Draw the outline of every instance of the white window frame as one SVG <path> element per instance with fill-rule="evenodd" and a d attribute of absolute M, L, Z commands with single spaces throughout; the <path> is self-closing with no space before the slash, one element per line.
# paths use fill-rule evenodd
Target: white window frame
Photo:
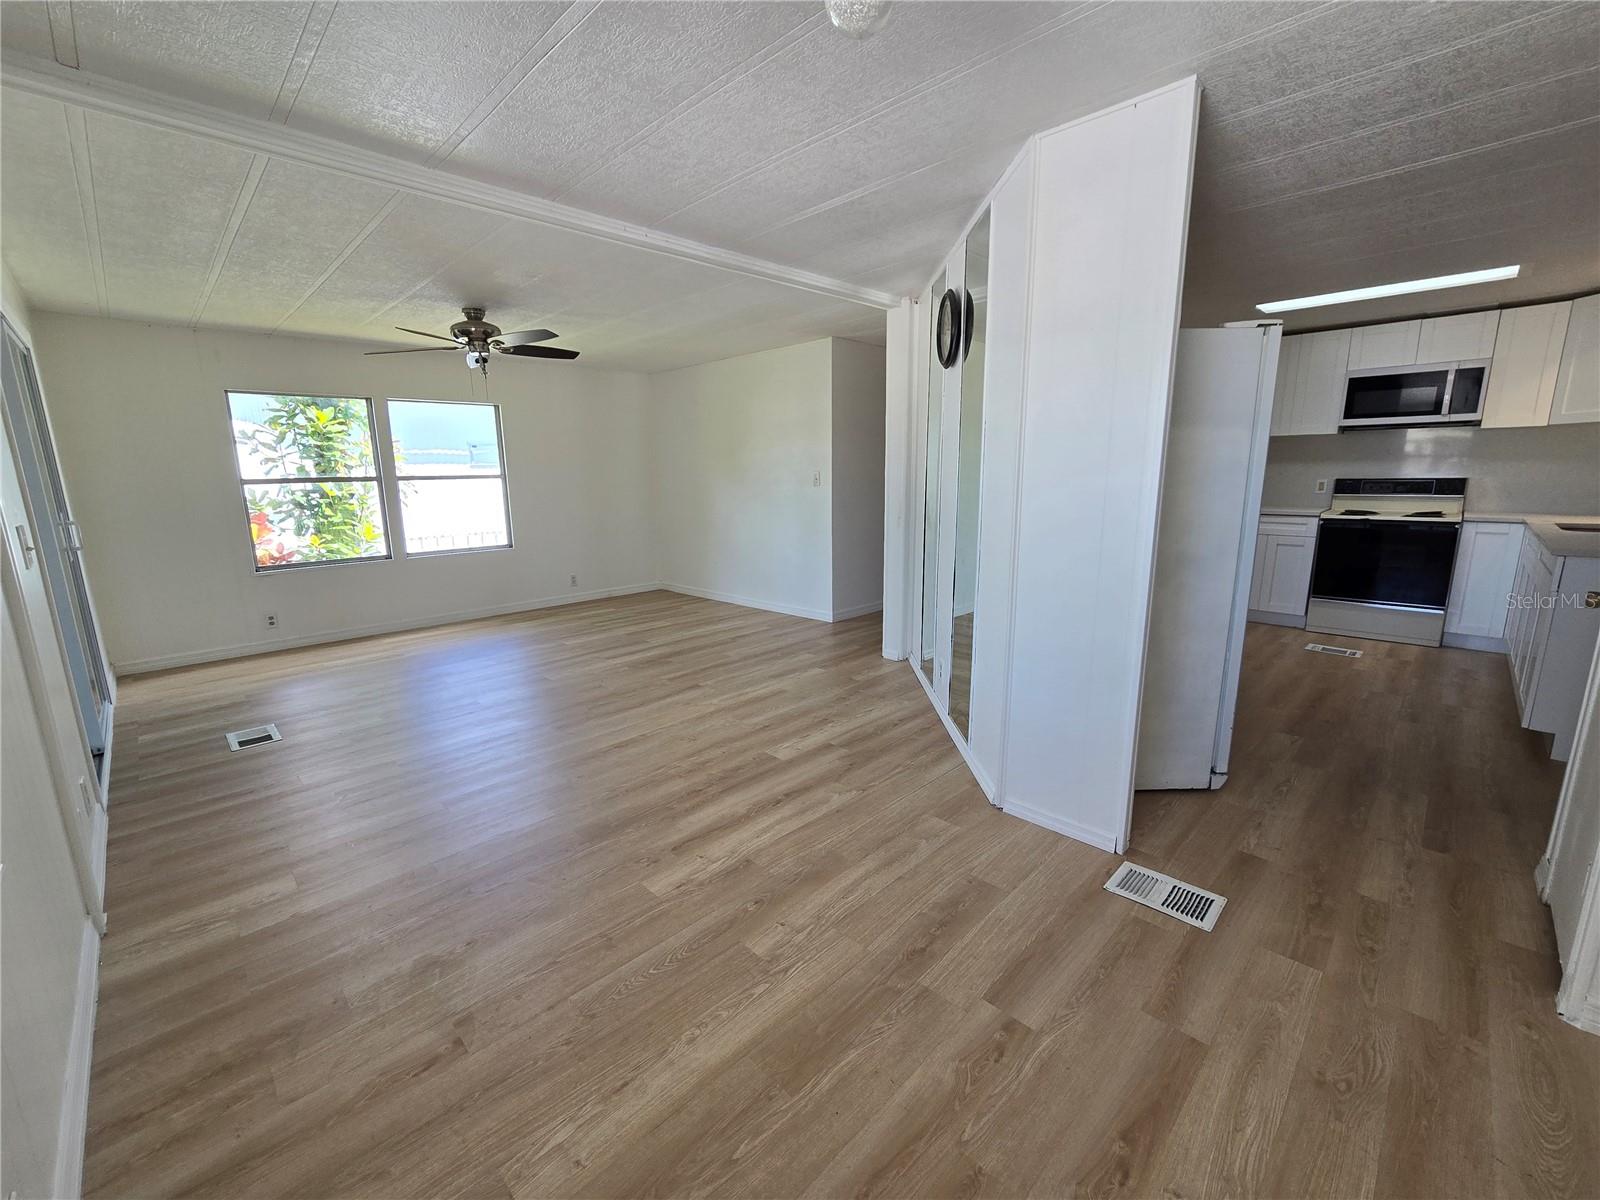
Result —
<path fill-rule="evenodd" d="M 230 461 L 239 489 L 243 514 L 245 518 L 246 548 L 253 574 L 266 575 L 311 568 L 334 567 L 394 561 L 396 549 L 388 502 L 388 491 L 383 474 L 384 453 L 375 404 L 370 396 L 323 394 L 297 390 L 226 388 L 224 392 L 225 427 Z M 233 425 L 232 395 L 298 396 L 319 400 L 360 401 L 366 405 L 373 460 L 373 476 L 291 476 L 246 479 L 241 472 Z M 248 487 L 317 482 L 370 482 L 376 485 L 385 546 L 385 554 L 268 565 L 262 566 L 256 558 L 254 541 L 250 535 L 250 515 Z"/>
<path fill-rule="evenodd" d="M 398 548 L 408 558 L 430 558 L 499 552 L 515 549 L 515 538 L 510 501 L 503 421 L 500 404 L 485 400 L 446 400 L 407 396 L 390 396 L 385 398 L 384 420 L 387 435 L 384 450 L 390 457 L 395 490 L 397 525 L 401 533 Z M 432 474 L 406 475 L 402 473 L 401 465 L 394 457 L 394 439 L 392 431 L 391 406 L 396 403 L 443 405 L 466 405 L 491 408 L 494 418 L 498 469 L 496 477 L 484 473 Z M 501 544 L 457 547 L 414 551 L 408 548 L 404 524 L 404 498 L 399 489 L 409 480 L 419 481 L 480 480 L 495 477 L 500 481 L 507 539 Z"/>

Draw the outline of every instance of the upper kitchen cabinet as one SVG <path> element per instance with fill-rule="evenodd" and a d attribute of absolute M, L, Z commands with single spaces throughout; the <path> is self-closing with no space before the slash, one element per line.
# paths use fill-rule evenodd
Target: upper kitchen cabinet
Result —
<path fill-rule="evenodd" d="M 1564 302 L 1505 309 L 1500 317 L 1481 424 L 1484 428 L 1545 425 L 1550 419 L 1573 302 Z M 1592 416 L 1567 418 L 1573 420 L 1596 419 Z"/>
<path fill-rule="evenodd" d="M 1416 363 L 1437 363 L 1490 358 L 1495 353 L 1496 338 L 1501 316 L 1498 310 L 1423 319 L 1420 324 Z"/>
<path fill-rule="evenodd" d="M 1337 433 L 1343 406 L 1345 379 L 1351 347 L 1352 330 L 1344 329 L 1283 337 L 1271 425 L 1271 436 L 1323 434 Z"/>
<path fill-rule="evenodd" d="M 1550 424 L 1600 421 L 1600 294 L 1583 297 L 1572 302 L 1548 419 Z"/>
<path fill-rule="evenodd" d="M 1393 366 L 1407 366 L 1423 361 L 1439 361 L 1434 359 L 1424 360 L 1418 357 L 1422 320 L 1407 321 L 1359 327 L 1348 332 L 1349 338 L 1348 371 Z"/>

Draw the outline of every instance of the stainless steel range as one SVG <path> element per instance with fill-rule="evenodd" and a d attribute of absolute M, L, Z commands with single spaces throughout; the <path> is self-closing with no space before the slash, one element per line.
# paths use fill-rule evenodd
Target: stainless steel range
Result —
<path fill-rule="evenodd" d="M 1306 625 L 1308 631 L 1423 645 L 1440 645 L 1464 506 L 1465 478 L 1336 479 L 1332 504 L 1320 517 Z"/>

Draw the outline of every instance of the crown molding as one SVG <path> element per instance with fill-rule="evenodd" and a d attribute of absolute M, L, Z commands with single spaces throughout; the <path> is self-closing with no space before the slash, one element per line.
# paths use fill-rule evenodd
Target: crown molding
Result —
<path fill-rule="evenodd" d="M 573 207 L 347 143 L 97 76 L 33 56 L 0 51 L 0 87 L 233 147 L 251 153 L 293 162 L 412 194 L 560 228 L 837 299 L 885 310 L 899 306 L 899 298 L 886 293 Z"/>

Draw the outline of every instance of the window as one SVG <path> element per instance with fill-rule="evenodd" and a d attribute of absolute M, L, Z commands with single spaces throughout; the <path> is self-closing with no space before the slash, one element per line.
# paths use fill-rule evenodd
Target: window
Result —
<path fill-rule="evenodd" d="M 227 397 L 254 561 L 257 571 L 389 557 L 378 468 L 373 451 L 371 403 L 362 398 L 227 392 Z"/>
<path fill-rule="evenodd" d="M 401 503 L 401 517 L 408 556 L 507 547 L 511 545 L 497 405 L 477 403 L 389 400 L 388 415 Z"/>

